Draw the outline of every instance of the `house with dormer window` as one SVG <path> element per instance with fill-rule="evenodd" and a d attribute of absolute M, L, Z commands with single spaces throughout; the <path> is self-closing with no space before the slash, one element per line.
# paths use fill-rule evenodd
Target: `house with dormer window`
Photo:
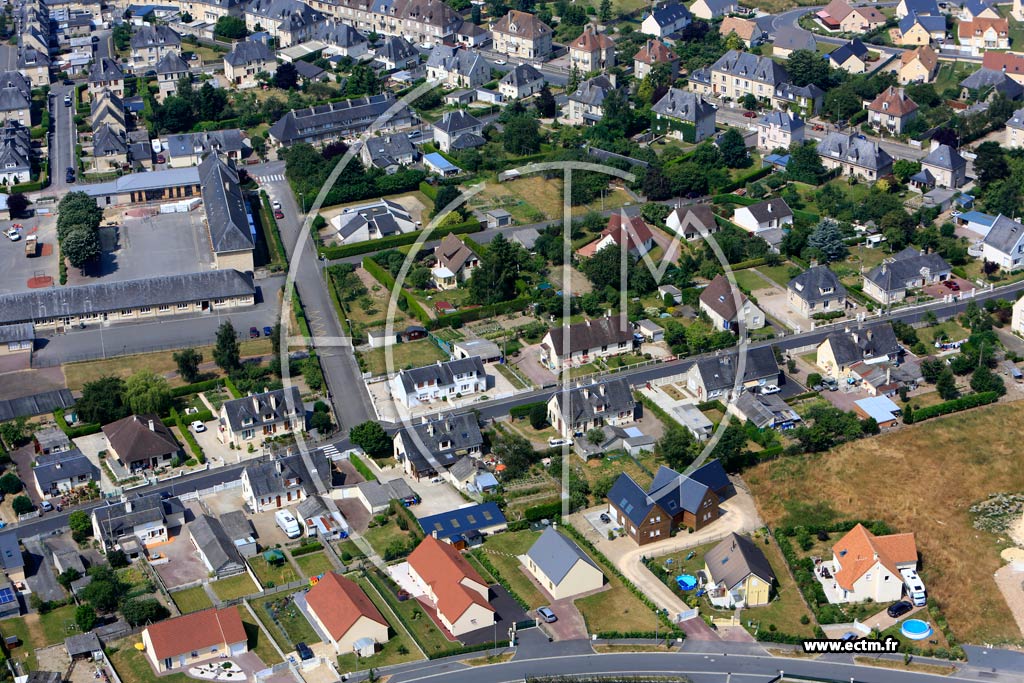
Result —
<path fill-rule="evenodd" d="M 239 447 L 250 443 L 258 447 L 267 439 L 304 430 L 305 426 L 305 408 L 297 387 L 289 387 L 256 394 L 225 402 L 222 406 L 219 414 L 218 437 L 222 443 L 229 444 Z"/>
<path fill-rule="evenodd" d="M 511 57 L 532 60 L 546 60 L 552 51 L 552 28 L 530 13 L 516 10 L 511 10 L 491 26 L 491 31 L 494 51 Z"/>
<path fill-rule="evenodd" d="M 638 418 L 637 404 L 633 396 L 628 382 L 623 379 L 611 379 L 571 388 L 567 391 L 556 391 L 547 402 L 548 419 L 551 425 L 565 438 L 583 434 L 592 429 L 607 426 L 619 426 L 632 423 Z"/>
<path fill-rule="evenodd" d="M 740 300 L 738 309 L 733 288 L 726 277 L 719 273 L 701 293 L 699 300 L 699 309 L 709 317 L 715 329 L 737 333 L 740 319 L 748 330 L 762 329 L 766 323 L 766 316 L 743 292 L 735 292 Z"/>
<path fill-rule="evenodd" d="M 789 307 L 808 319 L 817 314 L 845 310 L 847 292 L 837 276 L 826 266 L 813 266 L 790 281 L 787 286 Z"/>
<path fill-rule="evenodd" d="M 440 401 L 450 400 L 479 393 L 487 390 L 488 382 L 483 363 L 478 356 L 443 362 L 439 361 L 435 364 L 416 368 L 402 369 L 390 380 L 392 395 L 408 408 Z"/>
<path fill-rule="evenodd" d="M 241 475 L 243 496 L 249 509 L 255 513 L 287 507 L 318 493 L 321 486 L 329 490 L 332 484 L 331 463 L 321 450 L 308 454 L 299 454 L 276 458 L 271 461 L 262 461 L 254 462 L 246 466 Z M 311 472 L 307 465 L 307 457 L 315 470 Z"/>

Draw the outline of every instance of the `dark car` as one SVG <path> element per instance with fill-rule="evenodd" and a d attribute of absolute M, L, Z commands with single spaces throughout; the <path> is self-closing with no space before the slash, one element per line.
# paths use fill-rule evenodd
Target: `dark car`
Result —
<path fill-rule="evenodd" d="M 162 164 L 166 163 L 166 159 L 164 155 L 160 154 L 159 153 L 156 157 L 156 163 L 161 164 Z"/>
<path fill-rule="evenodd" d="M 260 330 L 254 326 L 249 328 L 249 336 L 252 340 L 260 337 Z"/>
<path fill-rule="evenodd" d="M 314 658 L 314 654 L 310 648 L 304 642 L 296 643 L 296 651 L 299 656 L 301 660 L 305 661 Z"/>
<path fill-rule="evenodd" d="M 912 609 L 911 603 L 906 601 L 899 601 L 890 606 L 887 610 L 888 616 L 895 619 L 900 617 L 908 612 Z"/>
<path fill-rule="evenodd" d="M 263 335 L 267 337 L 271 337 L 273 333 L 273 331 L 272 327 L 268 326 L 264 326 L 263 329 Z"/>
<path fill-rule="evenodd" d="M 274 217 L 279 220 L 284 218 L 284 213 L 280 210 L 275 210 L 274 213 Z"/>
<path fill-rule="evenodd" d="M 63 81 L 64 86 L 65 85 L 74 85 L 74 81 L 73 80 L 69 78 L 65 78 Z"/>
<path fill-rule="evenodd" d="M 609 524 L 611 523 L 611 519 L 607 513 L 601 513 L 599 517 L 600 521 L 604 523 Z"/>
<path fill-rule="evenodd" d="M 66 170 L 66 182 L 71 183 L 75 182 L 75 172 L 73 168 L 69 167 Z"/>
<path fill-rule="evenodd" d="M 743 116 L 747 118 L 756 118 L 757 116 L 757 112 L 748 110 L 748 111 L 744 112 Z"/>

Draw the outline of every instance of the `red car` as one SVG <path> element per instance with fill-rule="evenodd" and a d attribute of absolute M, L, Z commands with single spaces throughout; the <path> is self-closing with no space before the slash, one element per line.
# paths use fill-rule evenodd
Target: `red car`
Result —
<path fill-rule="evenodd" d="M 275 210 L 274 213 L 274 217 L 279 220 L 284 218 L 284 213 L 280 210 Z"/>
<path fill-rule="evenodd" d="M 161 164 L 167 163 L 164 155 L 161 154 L 156 156 L 156 163 Z"/>
<path fill-rule="evenodd" d="M 957 281 L 953 280 L 947 280 L 942 282 L 943 286 L 953 291 L 960 291 L 960 287 Z"/>
<path fill-rule="evenodd" d="M 748 110 L 744 112 L 743 116 L 747 118 L 756 118 L 757 116 L 757 112 Z"/>

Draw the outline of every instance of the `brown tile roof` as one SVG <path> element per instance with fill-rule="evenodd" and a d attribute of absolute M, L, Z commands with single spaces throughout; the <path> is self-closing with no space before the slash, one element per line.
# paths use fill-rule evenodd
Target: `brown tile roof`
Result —
<path fill-rule="evenodd" d="M 872 23 L 883 23 L 886 21 L 886 17 L 879 11 L 873 7 L 865 6 L 855 8 L 853 9 L 866 21 Z"/>
<path fill-rule="evenodd" d="M 1004 36 L 1008 35 L 1008 20 L 1004 18 L 986 18 L 978 17 L 969 22 L 960 22 L 958 26 L 958 34 L 961 38 L 965 38 L 982 35 L 990 29 L 994 29 L 1000 36 Z"/>
<path fill-rule="evenodd" d="M 569 44 L 569 48 L 586 52 L 592 52 L 609 48 L 614 46 L 614 40 L 608 36 L 604 34 L 596 32 L 593 26 L 588 26 L 580 36 Z"/>
<path fill-rule="evenodd" d="M 153 647 L 153 654 L 157 661 L 223 644 L 228 645 L 248 641 L 237 607 L 229 607 L 224 609 L 213 608 L 152 624 L 146 628 Z"/>
<path fill-rule="evenodd" d="M 840 22 L 853 11 L 852 10 L 851 6 L 843 0 L 833 0 L 823 8 L 822 12 L 838 22 Z"/>
<path fill-rule="evenodd" d="M 702 292 L 699 298 L 700 302 L 710 308 L 727 321 L 732 321 L 736 319 L 737 311 L 731 285 L 726 277 L 719 273 Z M 746 303 L 747 297 L 740 291 L 739 296 L 741 302 Z"/>
<path fill-rule="evenodd" d="M 734 31 L 741 40 L 750 41 L 757 26 L 755 22 L 737 17 L 725 17 L 720 26 L 720 35 L 727 36 Z"/>
<path fill-rule="evenodd" d="M 497 21 L 491 28 L 492 32 L 497 32 L 505 34 L 534 39 L 542 35 L 551 34 L 553 30 L 533 14 L 516 10 L 510 10 L 507 14 Z"/>
<path fill-rule="evenodd" d="M 621 245 L 624 234 L 627 240 L 627 249 L 634 249 L 648 242 L 653 236 L 650 229 L 641 216 L 627 217 L 624 223 L 622 213 L 615 213 L 610 216 L 607 226 L 601 233 L 601 237 L 611 236 L 617 245 Z"/>
<path fill-rule="evenodd" d="M 918 106 L 915 102 L 906 95 L 903 88 L 898 88 L 891 86 L 881 92 L 878 96 L 867 108 L 872 111 L 901 117 L 917 110 Z"/>
<path fill-rule="evenodd" d="M 144 414 L 142 415 L 133 415 L 103 426 L 102 430 L 121 462 L 129 463 L 175 453 L 181 449 L 169 428 L 154 414 Z"/>
<path fill-rule="evenodd" d="M 923 67 L 929 71 L 936 67 L 938 60 L 938 56 L 934 49 L 929 46 L 921 46 L 914 50 L 905 51 L 901 56 L 902 64 L 905 66 L 913 62 L 915 59 L 919 60 Z"/>
<path fill-rule="evenodd" d="M 1004 71 L 1009 75 L 1024 75 L 1024 54 L 1009 52 L 1000 52 L 986 51 L 983 56 L 982 68 L 998 71 Z"/>
<path fill-rule="evenodd" d="M 468 262 L 476 257 L 475 253 L 461 240 L 453 234 L 448 234 L 443 239 L 440 245 L 434 249 L 439 264 L 450 269 L 454 273 L 458 273 Z"/>
<path fill-rule="evenodd" d="M 841 567 L 834 575 L 837 583 L 846 590 L 853 590 L 855 582 L 874 566 L 876 559 L 891 573 L 898 576 L 897 564 L 916 563 L 918 559 L 914 534 L 910 533 L 896 534 L 884 536 L 875 536 L 860 523 L 838 541 L 832 549 Z"/>
<path fill-rule="evenodd" d="M 615 316 L 590 319 L 568 325 L 561 325 L 550 328 L 548 334 L 551 339 L 551 351 L 559 357 L 563 357 L 565 340 L 568 334 L 568 354 L 583 351 L 599 347 L 631 342 L 633 338 L 632 328 L 628 323 L 624 314 Z"/>
<path fill-rule="evenodd" d="M 645 64 L 652 65 L 656 63 L 670 62 L 678 59 L 677 55 L 660 40 L 653 39 L 649 39 L 644 46 L 635 55 L 634 60 Z"/>
<path fill-rule="evenodd" d="M 352 580 L 333 572 L 327 572 L 319 582 L 308 591 L 306 598 L 308 604 L 334 640 L 340 640 L 362 616 L 387 627 L 388 623 L 362 589 Z"/>
<path fill-rule="evenodd" d="M 487 584 L 455 547 L 428 535 L 409 556 L 408 561 L 409 565 L 424 582 L 430 586 L 437 599 L 437 609 L 451 624 L 456 621 L 475 603 L 493 612 L 493 608 L 481 594 L 464 584 L 469 581 L 486 588 Z"/>

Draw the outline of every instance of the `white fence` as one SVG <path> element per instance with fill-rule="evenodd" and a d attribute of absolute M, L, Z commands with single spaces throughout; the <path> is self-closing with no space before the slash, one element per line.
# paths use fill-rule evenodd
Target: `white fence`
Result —
<path fill-rule="evenodd" d="M 243 485 L 241 479 L 237 479 L 231 481 L 225 482 L 206 489 L 183 493 L 177 496 L 182 501 L 196 500 L 202 497 L 215 494 L 225 490 L 235 489 Z"/>

